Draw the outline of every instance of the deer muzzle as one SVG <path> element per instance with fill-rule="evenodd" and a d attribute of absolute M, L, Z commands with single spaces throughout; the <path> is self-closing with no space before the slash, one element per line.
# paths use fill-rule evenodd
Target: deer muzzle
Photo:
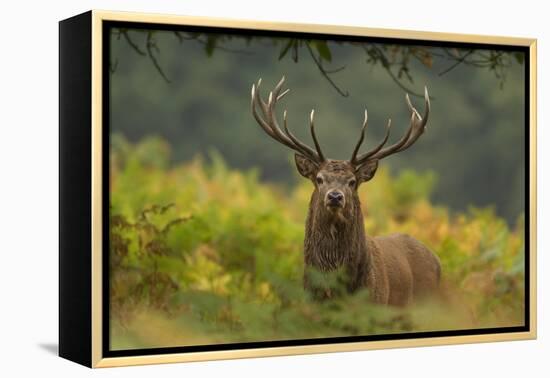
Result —
<path fill-rule="evenodd" d="M 345 204 L 345 197 L 343 193 L 339 190 L 331 190 L 329 191 L 328 191 L 325 197 L 325 206 L 330 210 L 336 210 L 344 208 Z"/>

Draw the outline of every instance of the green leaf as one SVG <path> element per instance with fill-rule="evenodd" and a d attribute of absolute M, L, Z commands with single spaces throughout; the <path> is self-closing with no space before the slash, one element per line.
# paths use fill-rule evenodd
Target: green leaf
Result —
<path fill-rule="evenodd" d="M 211 57 L 216 46 L 216 37 L 214 36 L 208 36 L 207 40 L 206 41 L 205 50 L 208 57 Z"/>
<path fill-rule="evenodd" d="M 292 58 L 295 63 L 299 62 L 298 61 L 298 53 L 299 41 L 295 41 L 297 42 L 293 44 L 292 53 Z"/>
<path fill-rule="evenodd" d="M 321 58 L 325 60 L 331 62 L 332 58 L 331 52 L 328 46 L 326 41 L 316 40 L 318 41 L 314 41 L 314 45 L 317 50 L 319 53 Z"/>
<path fill-rule="evenodd" d="M 278 58 L 280 60 L 285 56 L 292 46 L 294 42 L 291 38 L 285 46 L 281 51 Z"/>
<path fill-rule="evenodd" d="M 515 51 L 514 56 L 516 60 L 519 64 L 523 64 L 524 60 L 524 53 L 518 52 L 516 52 Z"/>

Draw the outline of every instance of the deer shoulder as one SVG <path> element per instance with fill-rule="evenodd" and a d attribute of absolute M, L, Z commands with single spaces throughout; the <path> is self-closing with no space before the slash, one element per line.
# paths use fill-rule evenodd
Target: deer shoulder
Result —
<path fill-rule="evenodd" d="M 373 269 L 379 271 L 379 275 L 386 274 L 388 290 L 391 294 L 386 301 L 380 302 L 396 305 L 406 305 L 415 299 L 419 299 L 436 291 L 440 280 L 440 265 L 439 258 L 420 241 L 406 234 L 394 234 L 372 238 L 372 245 L 371 249 Z M 374 282 L 370 285 L 375 287 L 378 283 Z"/>

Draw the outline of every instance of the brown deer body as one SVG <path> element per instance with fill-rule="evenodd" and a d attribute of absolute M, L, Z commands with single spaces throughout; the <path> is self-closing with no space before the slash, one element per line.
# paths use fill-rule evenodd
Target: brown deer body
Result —
<path fill-rule="evenodd" d="M 252 87 L 252 112 L 259 124 L 269 136 L 297 152 L 295 156 L 296 165 L 300 174 L 313 182 L 315 188 L 311 198 L 306 224 L 304 247 L 304 260 L 305 264 L 304 285 L 317 299 L 330 298 L 337 292 L 311 278 L 314 273 L 327 274 L 342 272 L 342 282 L 348 292 L 352 293 L 361 288 L 367 288 L 372 301 L 382 304 L 405 305 L 420 296 L 437 292 L 441 273 L 439 258 L 426 247 L 408 235 L 399 234 L 372 238 L 365 234 L 363 216 L 357 190 L 360 184 L 369 181 L 374 176 L 380 159 L 410 147 L 424 131 L 428 117 L 430 105 L 426 89 L 425 93 L 426 111 L 422 118 L 406 97 L 411 114 L 411 124 L 405 135 L 395 144 L 384 148 L 389 137 L 390 121 L 383 141 L 371 151 L 358 155 L 367 124 L 367 115 L 366 111 L 361 135 L 350 160 L 331 160 L 324 157 L 314 131 L 313 110 L 310 117 L 310 129 L 315 146 L 315 150 L 298 140 L 288 129 L 286 110 L 284 114 L 284 132 L 278 125 L 274 111 L 275 105 L 289 90 L 282 92 L 284 77 L 270 94 L 267 103 L 261 98 L 258 89 L 261 82 Z M 257 113 L 259 107 L 262 117 Z"/>

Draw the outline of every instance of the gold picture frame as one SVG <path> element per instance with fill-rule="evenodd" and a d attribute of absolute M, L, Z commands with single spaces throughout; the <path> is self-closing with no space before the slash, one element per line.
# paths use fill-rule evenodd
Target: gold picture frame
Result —
<path fill-rule="evenodd" d="M 253 21 L 138 13 L 115 12 L 94 10 L 60 23 L 60 176 L 62 195 L 60 206 L 60 334 L 60 355 L 90 367 L 104 367 L 273 356 L 409 347 L 535 339 L 536 335 L 536 127 L 537 39 L 382 29 L 362 27 Z M 415 338 L 322 344 L 285 346 L 191 352 L 177 352 L 123 356 L 105 356 L 103 346 L 104 331 L 104 271 L 103 250 L 105 239 L 103 224 L 105 217 L 103 207 L 105 163 L 103 159 L 103 109 L 105 98 L 103 91 L 104 75 L 104 24 L 111 21 L 171 26 L 176 25 L 288 32 L 414 40 L 514 46 L 528 49 L 529 91 L 528 95 L 529 137 L 529 234 L 525 236 L 530 248 L 526 252 L 528 259 L 528 329 L 517 332 Z M 86 145 L 90 167 L 71 167 L 68 156 L 74 151 L 75 138 Z M 81 191 L 65 182 L 65 178 L 84 168 Z M 79 216 L 89 217 L 80 223 L 74 221 L 78 215 L 68 208 L 82 199 L 87 212 Z M 81 72 L 67 72 L 76 69 L 68 67 L 71 59 L 84 64 Z M 69 232 L 87 234 L 86 238 L 68 237 Z M 89 127 L 80 126 L 82 131 L 75 130 L 77 122 L 89 122 Z M 75 94 L 74 85 L 79 85 Z M 83 48 L 87 54 L 80 54 Z M 82 110 L 74 112 L 75 107 Z"/>

